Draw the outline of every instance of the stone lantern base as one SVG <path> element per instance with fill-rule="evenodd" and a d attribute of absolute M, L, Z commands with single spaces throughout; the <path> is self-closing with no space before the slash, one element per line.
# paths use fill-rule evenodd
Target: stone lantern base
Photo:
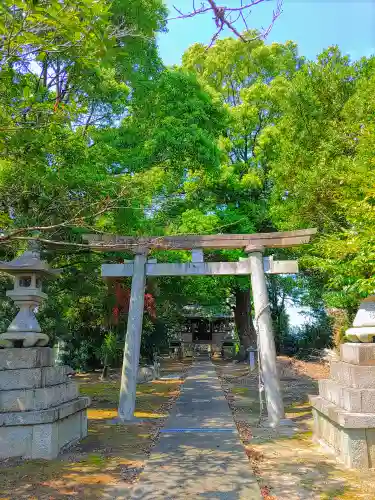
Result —
<path fill-rule="evenodd" d="M 310 401 L 313 407 L 314 425 L 314 435 L 320 442 L 333 451 L 337 458 L 347 466 L 351 468 L 366 469 L 375 467 L 375 343 L 348 343 L 341 345 L 340 361 L 331 361 L 330 379 L 319 380 L 319 396 L 311 396 Z"/>
<path fill-rule="evenodd" d="M 53 349 L 46 347 L 34 347 L 32 348 L 12 348 L 0 350 L 0 458 L 17 457 L 39 459 L 52 459 L 56 457 L 62 448 L 79 440 L 87 435 L 87 420 L 86 409 L 90 403 L 89 397 L 79 397 L 78 386 L 67 377 L 71 369 L 66 366 L 54 366 Z"/>

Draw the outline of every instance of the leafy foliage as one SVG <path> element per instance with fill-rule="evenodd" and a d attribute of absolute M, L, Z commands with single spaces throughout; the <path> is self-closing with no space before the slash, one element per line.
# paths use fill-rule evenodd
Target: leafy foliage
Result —
<path fill-rule="evenodd" d="M 313 344 L 320 348 L 327 343 L 332 329 L 323 308 L 345 308 L 351 318 L 360 297 L 372 293 L 374 286 L 374 124 L 375 58 L 352 62 L 335 47 L 327 49 L 313 62 L 299 56 L 294 42 L 266 45 L 255 32 L 246 32 L 247 43 L 226 37 L 207 47 L 196 43 L 184 54 L 181 68 L 164 69 L 158 55 L 155 36 L 165 28 L 165 8 L 162 0 L 39 1 L 3 1 L 0 9 L 0 214 L 2 258 L 10 259 L 22 249 L 33 228 L 43 232 L 44 238 L 71 243 L 71 251 L 49 247 L 46 256 L 53 266 L 63 268 L 62 278 L 48 284 L 49 299 L 39 312 L 41 324 L 53 341 L 60 337 L 68 343 L 71 364 L 86 369 L 105 363 L 118 363 L 125 332 L 126 310 L 114 323 L 112 313 L 116 298 L 112 288 L 102 281 L 98 271 L 102 262 L 115 262 L 131 257 L 128 253 L 92 255 L 81 248 L 81 233 L 94 230 L 136 235 L 246 233 L 317 226 L 320 233 L 312 245 L 294 252 L 278 250 L 276 257 L 300 257 L 302 272 L 298 278 L 275 277 L 269 280 L 269 290 L 278 347 L 282 349 L 289 341 L 286 301 L 310 307 L 319 320 L 293 335 L 300 348 Z M 220 306 L 227 304 L 234 309 L 239 337 L 244 345 L 254 340 L 249 279 L 229 277 L 162 278 L 147 281 L 147 303 L 141 354 L 150 361 L 155 347 L 164 347 L 171 333 L 179 328 L 182 307 L 189 303 Z M 244 254 L 240 251 L 205 252 L 206 261 L 236 260 Z M 187 252 L 153 252 L 160 262 L 187 260 Z M 0 300 L 2 330 L 15 312 L 10 300 Z M 0 283 L 3 293 L 11 283 L 3 276 Z"/>
<path fill-rule="evenodd" d="M 260 139 L 261 148 L 266 158 L 272 150 L 272 158 L 269 176 L 273 183 L 271 207 L 272 218 L 277 227 L 287 229 L 317 225 L 321 234 L 308 252 L 304 252 L 302 262 L 305 267 L 314 268 L 323 273 L 327 286 L 325 299 L 327 304 L 334 307 L 355 308 L 360 296 L 368 295 L 374 289 L 373 274 L 373 233 L 372 199 L 374 180 L 373 168 L 374 132 L 372 121 L 374 113 L 373 101 L 369 96 L 374 85 L 374 59 L 364 59 L 356 63 L 351 63 L 347 56 L 342 56 L 338 48 L 333 47 L 322 53 L 315 62 L 307 64 L 289 81 L 279 82 L 283 89 L 282 99 L 278 100 L 283 115 L 274 126 L 265 130 Z"/>

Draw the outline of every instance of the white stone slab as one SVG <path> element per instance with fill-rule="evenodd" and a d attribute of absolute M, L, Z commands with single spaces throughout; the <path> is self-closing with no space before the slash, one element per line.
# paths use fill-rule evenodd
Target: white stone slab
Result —
<path fill-rule="evenodd" d="M 75 399 L 79 396 L 79 390 L 77 385 L 73 382 L 66 383 L 43 388 L 0 391 L 0 412 L 8 412 L 27 411 L 47 409 Z"/>
<path fill-rule="evenodd" d="M 358 389 L 342 386 L 336 381 L 331 379 L 319 380 L 319 395 L 325 399 L 350 412 L 367 413 L 375 413 L 375 389 Z"/>
<path fill-rule="evenodd" d="M 341 345 L 340 349 L 341 353 L 341 360 L 347 363 L 359 365 L 375 365 L 375 344 L 371 343 L 346 343 Z"/>
<path fill-rule="evenodd" d="M 34 347 L 32 348 L 12 348 L 0 349 L 0 370 L 11 370 L 18 369 L 35 368 L 53 366 L 54 362 L 54 350 L 48 347 Z"/>
<path fill-rule="evenodd" d="M 0 390 L 24 389 L 31 389 L 41 387 L 41 368 L 29 368 L 25 369 L 6 370 L 2 371 L 0 377 Z"/>
<path fill-rule="evenodd" d="M 334 422 L 318 410 L 313 409 L 314 427 L 314 438 L 327 450 L 333 453 L 336 458 L 350 468 L 363 469 L 373 468 L 375 465 L 375 429 L 350 429 L 341 427 Z"/>
<path fill-rule="evenodd" d="M 204 254 L 202 249 L 192 249 L 191 253 L 192 255 L 192 262 L 196 263 L 200 263 L 204 262 Z"/>
<path fill-rule="evenodd" d="M 12 412 L 0 413 L 0 427 L 7 426 L 24 426 L 42 424 L 52 423 L 58 420 L 60 420 L 80 411 L 88 407 L 90 403 L 90 399 L 87 397 L 81 397 L 77 399 L 49 409 L 36 411 Z"/>
<path fill-rule="evenodd" d="M 375 429 L 375 413 L 359 413 L 349 412 L 328 401 L 320 396 L 310 396 L 309 398 L 313 407 L 341 427 L 349 429 Z"/>
<path fill-rule="evenodd" d="M 46 367 L 41 369 L 42 374 L 41 383 L 41 387 L 47 387 L 61 384 L 69 380 L 67 376 L 71 372 L 71 368 L 67 366 L 54 366 L 52 367 Z"/>
<path fill-rule="evenodd" d="M 0 427 L 0 459 L 12 457 L 21 457 L 26 458 L 32 456 L 31 452 L 32 448 L 33 431 L 32 426 L 17 426 L 15 427 Z"/>
<path fill-rule="evenodd" d="M 375 365 L 369 366 L 356 365 L 347 363 L 341 361 L 337 362 L 332 360 L 330 370 L 331 377 L 342 385 L 355 388 L 375 388 Z"/>
<path fill-rule="evenodd" d="M 67 416 L 66 418 L 49 423 L 19 426 L 0 426 L 0 458 L 19 457 L 26 459 L 55 459 L 61 450 L 83 438 L 87 435 L 87 419 L 86 410 L 81 410 Z"/>
<path fill-rule="evenodd" d="M 32 368 L 5 370 L 1 371 L 0 380 L 0 391 L 14 390 L 19 389 L 31 389 L 56 385 L 68 382 L 67 374 L 70 372 L 70 368 L 65 366 L 53 366 L 55 367 Z"/>
<path fill-rule="evenodd" d="M 279 260 L 274 260 L 272 255 L 269 257 L 264 257 L 263 262 L 264 260 L 264 270 L 266 274 L 297 274 L 299 271 L 298 264 L 298 260 L 287 260 L 283 261 Z"/>

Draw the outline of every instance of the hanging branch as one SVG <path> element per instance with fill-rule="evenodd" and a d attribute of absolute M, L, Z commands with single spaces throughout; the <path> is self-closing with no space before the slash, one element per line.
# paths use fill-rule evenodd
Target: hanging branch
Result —
<path fill-rule="evenodd" d="M 249 31 L 247 20 L 250 14 L 250 9 L 259 4 L 267 2 L 272 0 L 253 0 L 244 4 L 244 0 L 238 0 L 240 4 L 236 7 L 221 6 L 217 5 L 216 0 L 209 0 L 201 2 L 200 6 L 196 8 L 195 0 L 193 0 L 192 9 L 190 12 L 184 12 L 173 6 L 178 15 L 167 20 L 168 21 L 191 18 L 210 12 L 214 15 L 213 19 L 216 26 L 216 31 L 212 37 L 210 42 L 209 47 L 213 45 L 223 30 L 227 28 L 234 33 L 235 36 L 246 42 L 261 38 L 265 39 L 270 32 L 276 20 L 281 14 L 283 0 L 276 0 L 276 7 L 273 11 L 271 22 L 267 29 L 262 29 L 259 35 L 250 39 L 240 33 L 243 29 Z M 238 23 L 241 23 L 242 29 L 238 28 Z"/>

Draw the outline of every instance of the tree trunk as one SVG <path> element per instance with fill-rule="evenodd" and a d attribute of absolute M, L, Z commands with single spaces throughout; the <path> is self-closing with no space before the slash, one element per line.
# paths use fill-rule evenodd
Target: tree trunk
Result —
<path fill-rule="evenodd" d="M 109 367 L 108 364 L 108 357 L 109 356 L 105 355 L 105 359 L 104 360 L 102 373 L 100 377 L 100 381 L 101 379 L 102 381 L 107 379 Z"/>
<path fill-rule="evenodd" d="M 252 319 L 251 312 L 250 291 L 250 287 L 246 290 L 236 289 L 235 296 L 236 301 L 234 314 L 235 316 L 235 322 L 237 330 L 240 340 L 242 346 L 246 349 L 251 346 L 256 346 L 257 342 L 256 332 L 254 326 Z"/>
<path fill-rule="evenodd" d="M 108 367 L 109 369 L 108 365 L 105 364 L 103 367 L 102 373 L 100 377 L 100 381 L 101 380 L 103 381 L 107 379 L 108 375 Z"/>

